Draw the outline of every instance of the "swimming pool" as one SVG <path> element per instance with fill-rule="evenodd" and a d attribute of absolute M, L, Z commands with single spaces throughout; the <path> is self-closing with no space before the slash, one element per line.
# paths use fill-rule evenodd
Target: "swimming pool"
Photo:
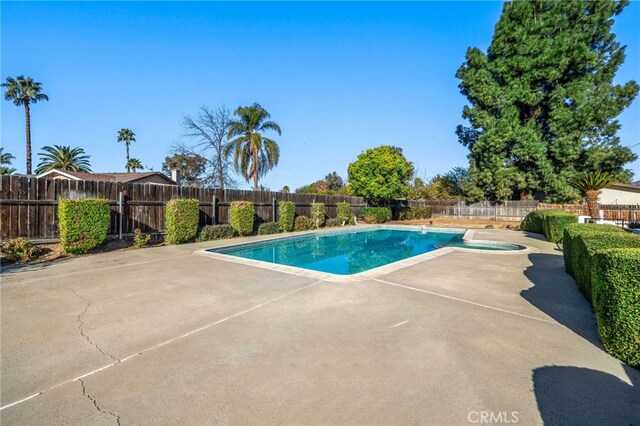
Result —
<path fill-rule="evenodd" d="M 329 232 L 323 233 L 281 238 L 273 240 L 217 249 L 210 249 L 206 251 L 249 259 L 340 275 L 348 275 L 355 274 L 435 250 L 440 244 L 462 242 L 465 230 L 457 230 L 452 232 L 442 231 L 433 231 L 382 229 L 367 229 L 365 230 Z"/>

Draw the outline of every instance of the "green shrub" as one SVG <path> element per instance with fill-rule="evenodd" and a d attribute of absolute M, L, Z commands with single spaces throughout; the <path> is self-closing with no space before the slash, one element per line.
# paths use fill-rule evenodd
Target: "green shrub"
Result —
<path fill-rule="evenodd" d="M 193 240 L 196 236 L 198 231 L 199 217 L 199 201 L 196 199 L 172 199 L 166 204 L 165 225 L 165 241 L 171 244 L 181 244 Z"/>
<path fill-rule="evenodd" d="M 596 315 L 600 336 L 604 347 L 609 353 L 630 365 L 636 367 L 640 366 L 640 248 L 633 249 L 614 249 L 598 251 L 594 254 L 593 265 L 593 281 L 592 286 L 594 311 Z"/>
<path fill-rule="evenodd" d="M 58 206 L 60 240 L 63 250 L 68 253 L 78 254 L 82 254 L 102 244 L 106 239 L 110 221 L 110 212 L 107 199 L 95 199 L 87 198 L 82 200 L 60 199 Z"/>
<path fill-rule="evenodd" d="M 367 223 L 385 223 L 391 219 L 391 210 L 386 207 L 366 207 L 362 209 L 361 214 L 362 219 Z"/>
<path fill-rule="evenodd" d="M 398 220 L 407 220 L 424 219 L 428 219 L 432 217 L 432 207 L 428 206 L 416 206 L 414 207 L 403 207 L 399 209 L 398 214 Z"/>
<path fill-rule="evenodd" d="M 244 236 L 253 234 L 254 230 L 254 226 L 255 210 L 252 202 L 244 201 L 231 201 L 229 223 L 239 235 Z"/>
<path fill-rule="evenodd" d="M 351 223 L 353 219 L 353 215 L 351 209 L 350 204 L 346 202 L 337 203 L 337 216 L 336 218 L 340 227 L 344 223 L 345 225 Z"/>
<path fill-rule="evenodd" d="M 311 209 L 311 218 L 314 224 L 314 227 L 317 228 L 323 227 L 325 225 L 326 217 L 325 207 L 324 203 L 313 203 Z"/>
<path fill-rule="evenodd" d="M 29 241 L 22 238 L 16 238 L 5 242 L 0 246 L 1 252 L 5 255 L 6 259 L 12 262 L 26 262 L 37 258 L 42 252 L 42 250 Z"/>
<path fill-rule="evenodd" d="M 151 239 L 151 235 L 149 234 L 144 233 L 140 228 L 136 228 L 134 231 L 133 241 L 133 245 L 138 248 L 141 248 L 148 245 L 150 243 Z"/>
<path fill-rule="evenodd" d="M 573 269 L 575 264 L 576 264 L 579 251 L 575 249 L 576 238 L 580 235 L 599 233 L 626 233 L 623 229 L 619 227 L 610 225 L 588 224 L 578 224 L 574 223 L 566 226 L 564 230 L 563 243 L 563 255 L 566 271 L 570 274 L 575 277 Z"/>
<path fill-rule="evenodd" d="M 306 216 L 302 215 L 303 216 L 298 216 L 295 218 L 294 231 L 304 231 L 313 229 L 314 225 L 313 220 L 310 218 Z"/>
<path fill-rule="evenodd" d="M 578 217 L 574 214 L 559 210 L 545 213 L 543 217 L 543 230 L 545 236 L 549 242 L 558 243 L 563 239 L 564 228 L 570 224 L 574 224 L 578 222 Z"/>
<path fill-rule="evenodd" d="M 279 221 L 281 228 L 284 232 L 291 232 L 294 230 L 295 212 L 295 203 L 293 202 L 280 201 L 278 210 L 279 216 Z"/>
<path fill-rule="evenodd" d="M 573 265 L 574 276 L 580 289 L 591 304 L 592 302 L 592 287 L 593 257 L 596 251 L 618 248 L 640 248 L 640 236 L 625 233 L 605 232 L 599 233 L 589 233 L 579 235 L 573 242 L 572 250 L 576 250 L 575 262 Z"/>
<path fill-rule="evenodd" d="M 209 241 L 221 239 L 227 239 L 232 238 L 235 234 L 235 230 L 231 225 L 227 224 L 219 224 L 217 225 L 206 225 L 201 229 L 198 237 L 198 241 Z"/>
<path fill-rule="evenodd" d="M 529 213 L 523 220 L 520 225 L 520 228 L 522 231 L 536 233 L 540 234 L 544 234 L 544 218 L 545 214 L 549 212 L 554 212 L 558 210 L 548 210 L 536 210 Z"/>
<path fill-rule="evenodd" d="M 280 224 L 276 222 L 264 222 L 259 225 L 258 230 L 258 235 L 265 235 L 276 234 L 280 232 L 281 230 Z"/>
<path fill-rule="evenodd" d="M 335 227 L 339 226 L 339 224 L 337 218 L 328 218 L 325 223 L 325 226 L 328 227 Z"/>

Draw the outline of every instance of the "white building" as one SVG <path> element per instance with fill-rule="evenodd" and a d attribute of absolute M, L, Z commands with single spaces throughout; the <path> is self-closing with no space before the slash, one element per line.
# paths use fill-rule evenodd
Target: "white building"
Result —
<path fill-rule="evenodd" d="M 640 186 L 639 182 L 635 182 L 632 184 L 617 183 L 601 190 L 599 194 L 598 200 L 600 204 L 638 205 L 640 205 Z"/>

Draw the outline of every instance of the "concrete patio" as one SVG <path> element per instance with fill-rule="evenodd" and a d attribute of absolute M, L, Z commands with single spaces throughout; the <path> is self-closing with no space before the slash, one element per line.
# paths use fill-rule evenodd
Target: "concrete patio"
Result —
<path fill-rule="evenodd" d="M 1 278 L 2 351 L 1 424 L 448 424 L 487 423 L 556 424 L 640 424 L 640 372 L 621 363 L 601 350 L 594 317 L 571 277 L 564 272 L 562 257 L 555 245 L 516 231 L 476 230 L 474 239 L 514 242 L 535 248 L 532 253 L 504 254 L 456 251 L 373 279 L 351 283 L 335 283 L 227 262 L 192 254 L 198 249 L 224 244 L 220 242 L 124 251 L 76 258 L 5 271 Z"/>

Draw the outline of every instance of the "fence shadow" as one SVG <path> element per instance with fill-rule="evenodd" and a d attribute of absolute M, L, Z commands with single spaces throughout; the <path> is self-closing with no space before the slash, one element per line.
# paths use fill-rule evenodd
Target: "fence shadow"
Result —
<path fill-rule="evenodd" d="M 632 384 L 631 385 L 610 374 L 600 371 L 572 366 L 544 366 L 533 370 L 533 384 L 538 408 L 544 425 L 640 425 L 640 370 L 623 365 L 624 369 Z"/>
<path fill-rule="evenodd" d="M 549 316 L 572 331 L 598 347 L 602 348 L 597 329 L 596 320 L 590 305 L 580 292 L 573 278 L 565 271 L 563 257 L 555 254 L 533 253 L 528 255 L 531 264 L 524 273 L 533 286 L 521 292 L 521 296 Z"/>

